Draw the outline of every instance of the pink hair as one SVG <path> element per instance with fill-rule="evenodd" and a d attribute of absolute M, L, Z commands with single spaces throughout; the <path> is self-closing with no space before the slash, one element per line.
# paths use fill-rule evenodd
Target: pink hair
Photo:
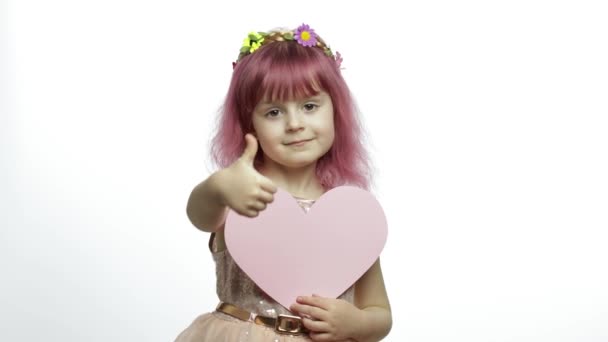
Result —
<path fill-rule="evenodd" d="M 331 149 L 317 161 L 316 175 L 327 190 L 342 185 L 352 185 L 369 190 L 371 178 L 371 167 L 368 155 L 361 141 L 363 132 L 351 93 L 334 60 L 324 54 L 321 49 L 301 46 L 296 41 L 278 41 L 263 46 L 253 53 L 241 59 L 235 66 L 227 95 L 221 112 L 216 133 L 211 142 L 211 153 L 213 161 L 221 168 L 227 167 L 240 157 L 245 147 L 244 134 L 253 131 L 252 118 L 253 110 L 260 100 L 284 101 L 312 96 L 322 90 L 329 94 L 333 102 L 335 138 Z M 261 153 L 259 149 L 256 162 L 261 163 Z"/>

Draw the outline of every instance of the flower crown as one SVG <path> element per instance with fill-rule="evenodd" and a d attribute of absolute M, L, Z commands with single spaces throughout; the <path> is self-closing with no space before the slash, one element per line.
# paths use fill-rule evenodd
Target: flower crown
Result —
<path fill-rule="evenodd" d="M 302 46 L 311 47 L 315 47 L 321 49 L 326 55 L 334 60 L 338 69 L 340 69 L 342 58 L 339 52 L 336 52 L 335 56 L 329 46 L 308 25 L 303 24 L 294 30 L 281 31 L 277 30 L 268 32 L 250 32 L 244 40 L 238 56 L 237 61 L 232 63 L 234 68 L 239 61 L 246 56 L 253 53 L 262 46 L 278 41 L 295 41 Z"/>

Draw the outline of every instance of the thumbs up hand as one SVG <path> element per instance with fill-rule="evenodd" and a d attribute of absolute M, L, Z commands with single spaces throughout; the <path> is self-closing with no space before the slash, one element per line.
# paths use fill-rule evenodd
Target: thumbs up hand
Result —
<path fill-rule="evenodd" d="M 254 162 L 258 147 L 257 139 L 252 134 L 246 134 L 245 138 L 246 142 L 246 147 L 241 157 L 234 162 L 228 167 L 218 172 L 218 178 L 220 186 L 220 198 L 225 205 L 242 215 L 250 217 L 254 217 L 258 215 L 260 211 L 264 210 L 267 204 L 273 201 L 273 195 L 277 190 L 276 185 L 269 179 L 258 172 L 254 167 Z"/>

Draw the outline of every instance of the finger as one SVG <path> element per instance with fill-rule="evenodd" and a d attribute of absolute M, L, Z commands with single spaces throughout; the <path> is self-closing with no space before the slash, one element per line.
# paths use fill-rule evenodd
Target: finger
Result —
<path fill-rule="evenodd" d="M 309 305 L 321 308 L 325 310 L 329 309 L 329 303 L 330 305 L 328 298 L 321 297 L 313 294 L 313 296 L 301 296 L 297 297 L 297 303 Z"/>
<path fill-rule="evenodd" d="M 253 209 L 257 211 L 261 211 L 265 209 L 266 209 L 266 204 L 261 201 L 251 201 L 253 202 L 248 205 L 249 209 Z"/>
<path fill-rule="evenodd" d="M 302 322 L 305 327 L 312 332 L 328 332 L 330 327 L 328 323 L 324 321 L 320 320 L 314 320 L 307 318 L 302 318 Z"/>
<path fill-rule="evenodd" d="M 253 164 L 258 148 L 258 144 L 257 140 L 253 135 L 248 133 L 245 136 L 246 145 L 243 153 L 241 156 L 242 159 L 250 165 L 253 166 Z"/>
<path fill-rule="evenodd" d="M 320 333 L 313 332 L 309 333 L 309 336 L 313 341 L 318 342 L 324 342 L 333 341 L 332 337 L 331 339 L 331 334 L 324 332 Z"/>
<path fill-rule="evenodd" d="M 301 316 L 306 316 L 311 317 L 314 319 L 325 321 L 327 320 L 327 311 L 317 307 L 308 305 L 300 304 L 294 304 L 290 306 L 290 310 L 296 312 Z"/>
<path fill-rule="evenodd" d="M 273 202 L 274 197 L 273 194 L 270 193 L 266 191 L 262 190 L 263 191 L 260 191 L 257 197 L 258 200 L 264 203 L 269 203 Z"/>
<path fill-rule="evenodd" d="M 259 215 L 259 211 L 258 211 L 254 209 L 247 209 L 239 212 L 239 214 L 244 215 L 242 216 L 252 217 L 250 218 L 256 217 Z"/>
<path fill-rule="evenodd" d="M 262 176 L 260 183 L 261 186 L 264 190 L 274 194 L 277 190 L 277 186 L 275 185 L 273 181 L 272 181 L 266 177 Z"/>

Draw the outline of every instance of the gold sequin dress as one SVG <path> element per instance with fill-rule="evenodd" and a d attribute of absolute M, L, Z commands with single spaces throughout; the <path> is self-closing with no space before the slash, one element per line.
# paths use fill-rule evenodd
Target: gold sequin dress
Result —
<path fill-rule="evenodd" d="M 281 314 L 294 315 L 266 294 L 240 269 L 231 256 L 224 244 L 222 234 L 218 234 L 220 238 L 216 238 L 212 235 L 210 241 L 210 248 L 216 267 L 216 291 L 220 301 L 232 304 L 259 315 L 275 317 Z M 238 319 L 223 313 L 213 311 L 200 315 L 183 331 L 178 336 L 174 342 L 295 342 L 312 341 L 305 335 L 295 336 L 276 333 L 274 329 Z M 354 298 L 354 287 L 351 287 L 339 297 L 353 304 Z M 315 201 L 296 198 L 301 207 L 307 212 Z"/>

